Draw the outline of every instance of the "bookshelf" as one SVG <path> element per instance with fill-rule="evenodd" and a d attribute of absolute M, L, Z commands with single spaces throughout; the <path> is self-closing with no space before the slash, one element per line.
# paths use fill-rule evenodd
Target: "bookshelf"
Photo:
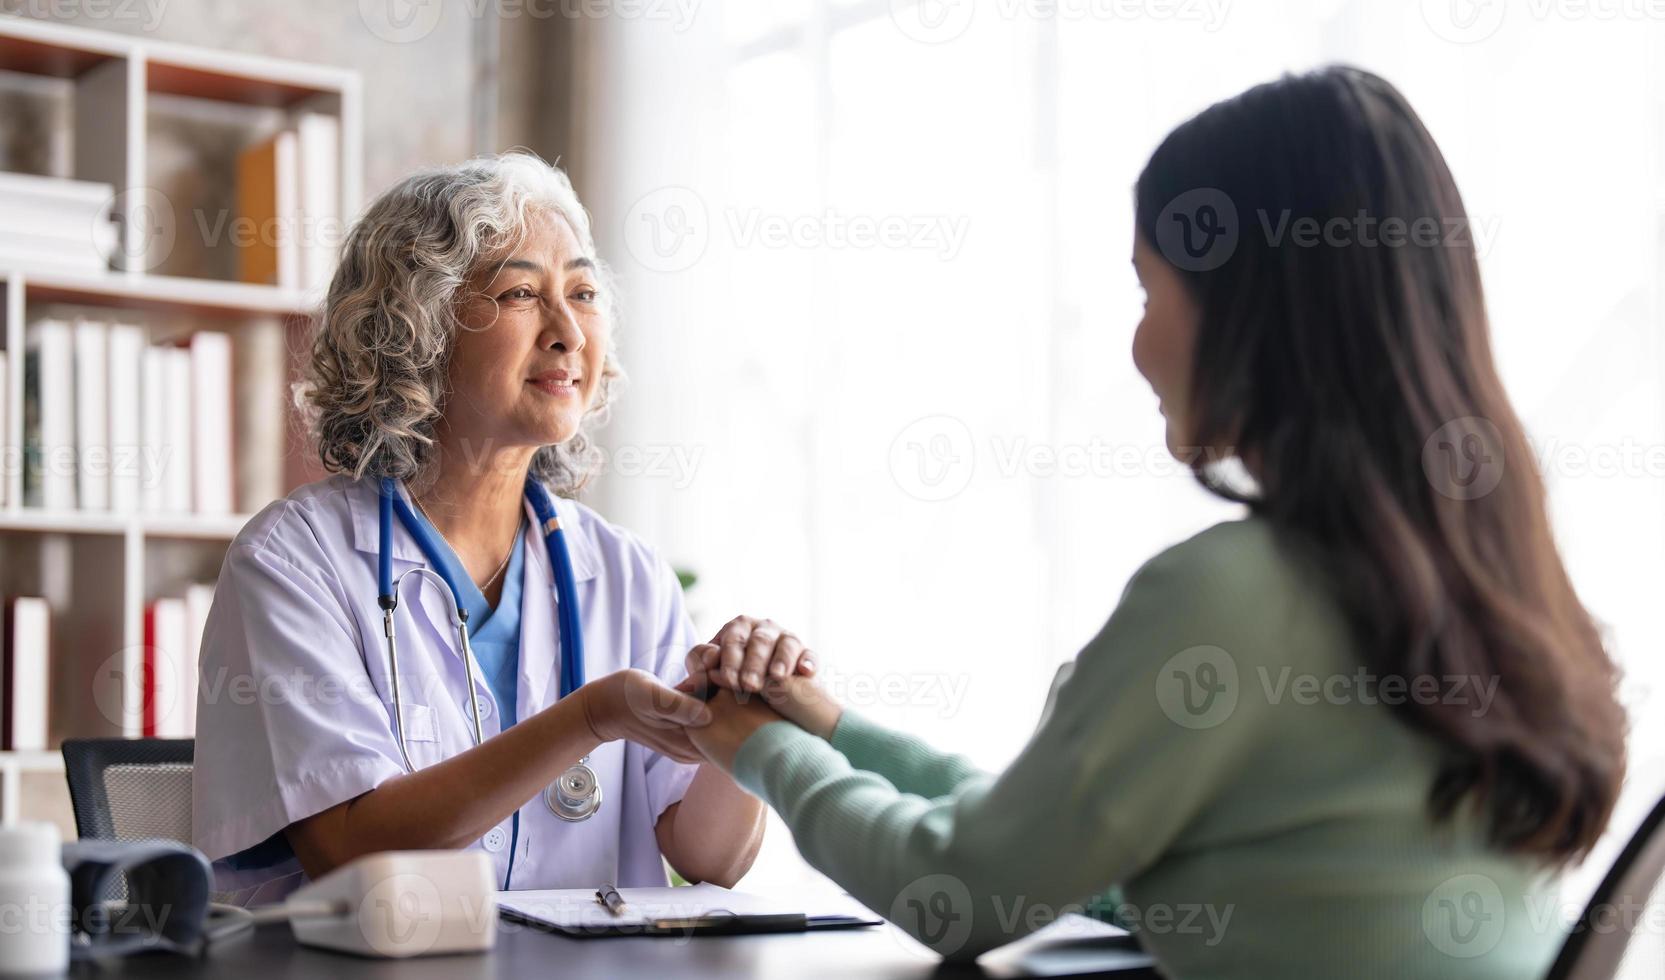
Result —
<path fill-rule="evenodd" d="M 273 494 L 249 492 L 240 478 L 255 463 L 280 477 L 279 492 L 297 481 L 288 421 L 278 428 L 285 438 L 246 438 L 242 419 L 285 411 L 269 400 L 250 401 L 241 382 L 233 389 L 235 505 L 231 514 L 51 510 L 24 506 L 23 466 L 14 464 L 24 443 L 24 357 L 27 326 L 40 318 L 84 316 L 140 324 L 150 344 L 165 344 L 203 329 L 230 336 L 239 383 L 252 370 L 269 379 L 265 393 L 287 389 L 317 291 L 236 281 L 224 255 L 159 243 L 152 229 L 159 209 L 203 211 L 203 200 L 158 191 L 165 148 L 158 136 L 175 116 L 207 113 L 219 127 L 219 155 L 205 154 L 201 182 L 213 189 L 235 185 L 235 155 L 228 168 L 224 145 L 261 140 L 305 113 L 328 114 L 339 123 L 338 214 L 348 221 L 361 209 L 363 167 L 361 77 L 354 71 L 307 63 L 223 52 L 4 15 L 0 17 L 0 87 L 10 79 L 53 88 L 68 106 L 56 138 L 68 145 L 50 176 L 111 184 L 118 245 L 107 271 L 71 272 L 21 263 L 0 266 L 0 345 L 5 353 L 4 498 L 0 511 L 0 593 L 47 596 L 53 607 L 48 751 L 0 752 L 0 819 L 52 811 L 30 795 L 63 785 L 57 745 L 65 738 L 140 735 L 145 604 L 193 582 L 213 582 L 231 538 Z M 185 215 L 170 212 L 176 236 L 196 235 L 200 228 Z"/>

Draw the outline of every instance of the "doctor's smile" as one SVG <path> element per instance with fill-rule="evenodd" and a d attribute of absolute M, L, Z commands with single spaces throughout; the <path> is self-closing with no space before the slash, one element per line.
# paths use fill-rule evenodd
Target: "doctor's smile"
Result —
<path fill-rule="evenodd" d="M 541 373 L 527 381 L 538 390 L 557 398 L 575 398 L 580 395 L 579 380 L 566 371 L 551 371 Z"/>

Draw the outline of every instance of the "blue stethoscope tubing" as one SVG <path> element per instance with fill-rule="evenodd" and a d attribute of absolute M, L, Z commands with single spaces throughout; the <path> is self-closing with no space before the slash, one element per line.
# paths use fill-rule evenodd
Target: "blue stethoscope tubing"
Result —
<path fill-rule="evenodd" d="M 379 493 L 378 603 L 383 612 L 394 720 L 398 744 L 407 772 L 415 772 L 406 748 L 400 696 L 395 618 L 403 576 L 394 581 L 391 562 L 392 528 L 395 515 L 423 552 L 432 567 L 410 569 L 413 573 L 436 576 L 449 592 L 455 610 L 458 640 L 469 687 L 475 745 L 484 741 L 475 681 L 474 660 L 467 627 L 468 611 L 460 601 L 461 594 L 447 572 L 433 537 L 398 491 L 393 478 L 381 478 Z M 561 665 L 559 696 L 564 698 L 585 684 L 584 651 L 575 578 L 564 533 L 547 490 L 533 478 L 528 477 L 524 492 L 539 522 L 555 579 Z M 544 792 L 546 804 L 561 819 L 575 822 L 586 819 L 600 808 L 602 795 L 598 780 L 586 756 L 556 779 Z"/>

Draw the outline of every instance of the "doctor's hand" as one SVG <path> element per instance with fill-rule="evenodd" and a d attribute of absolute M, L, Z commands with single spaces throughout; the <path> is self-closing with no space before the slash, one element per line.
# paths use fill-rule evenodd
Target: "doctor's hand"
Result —
<path fill-rule="evenodd" d="M 723 626 L 709 643 L 697 645 L 689 653 L 685 666 L 689 675 L 709 674 L 715 684 L 732 690 L 754 692 L 761 691 L 765 680 L 799 676 L 813 676 L 817 668 L 815 655 L 792 633 L 773 621 L 741 615 L 736 617 Z"/>
<path fill-rule="evenodd" d="M 638 669 L 625 669 L 584 684 L 575 695 L 582 698 L 583 715 L 594 737 L 602 743 L 622 739 L 632 741 L 680 762 L 695 763 L 702 761 L 701 753 L 689 739 L 689 732 L 712 722 L 712 712 L 700 700 L 666 686 L 652 673 Z"/>
<path fill-rule="evenodd" d="M 710 702 L 711 723 L 702 727 L 688 729 L 688 735 L 692 743 L 705 758 L 725 771 L 732 772 L 734 760 L 740 748 L 751 735 L 768 723 L 783 720 L 757 694 L 737 693 L 726 689 L 718 692 Z"/>
<path fill-rule="evenodd" d="M 816 678 L 794 675 L 769 678 L 757 694 L 748 696 L 751 701 L 761 700 L 778 716 L 825 740 L 830 740 L 843 712 L 843 707 Z M 701 696 L 712 687 L 723 687 L 709 670 L 705 675 L 693 674 L 677 685 L 676 690 L 685 691 L 697 697 Z"/>

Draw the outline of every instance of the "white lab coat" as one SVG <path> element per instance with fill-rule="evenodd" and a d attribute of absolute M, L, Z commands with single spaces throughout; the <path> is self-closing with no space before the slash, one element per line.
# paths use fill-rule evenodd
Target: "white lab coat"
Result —
<path fill-rule="evenodd" d="M 249 905 L 275 901 L 307 880 L 280 836 L 264 868 L 234 867 L 225 859 L 270 839 L 292 823 L 367 792 L 404 771 L 395 735 L 377 580 L 378 512 L 375 483 L 336 477 L 300 488 L 253 518 L 228 549 L 205 630 L 200 667 L 192 811 L 194 844 L 214 862 L 218 889 Z M 593 887 L 605 881 L 637 886 L 666 884 L 653 827 L 664 810 L 682 798 L 696 770 L 634 744 L 615 740 L 589 757 L 603 787 L 603 806 L 589 820 L 574 825 L 555 818 L 540 795 L 521 806 L 511 888 Z M 555 504 L 571 555 L 584 632 L 587 680 L 635 666 L 674 684 L 685 676 L 684 659 L 695 638 L 675 575 L 649 548 L 574 500 L 558 499 Z M 473 746 L 465 676 L 447 597 L 428 575 L 405 582 L 396 620 L 407 748 L 419 769 Z M 559 649 L 554 581 L 544 540 L 533 519 L 526 530 L 517 717 L 523 721 L 559 699 Z M 508 818 L 471 846 L 492 855 L 499 884 L 509 870 L 511 822 Z M 416 543 L 394 519 L 393 576 L 425 562 Z M 476 670 L 475 691 L 486 739 L 501 730 L 491 689 Z"/>

